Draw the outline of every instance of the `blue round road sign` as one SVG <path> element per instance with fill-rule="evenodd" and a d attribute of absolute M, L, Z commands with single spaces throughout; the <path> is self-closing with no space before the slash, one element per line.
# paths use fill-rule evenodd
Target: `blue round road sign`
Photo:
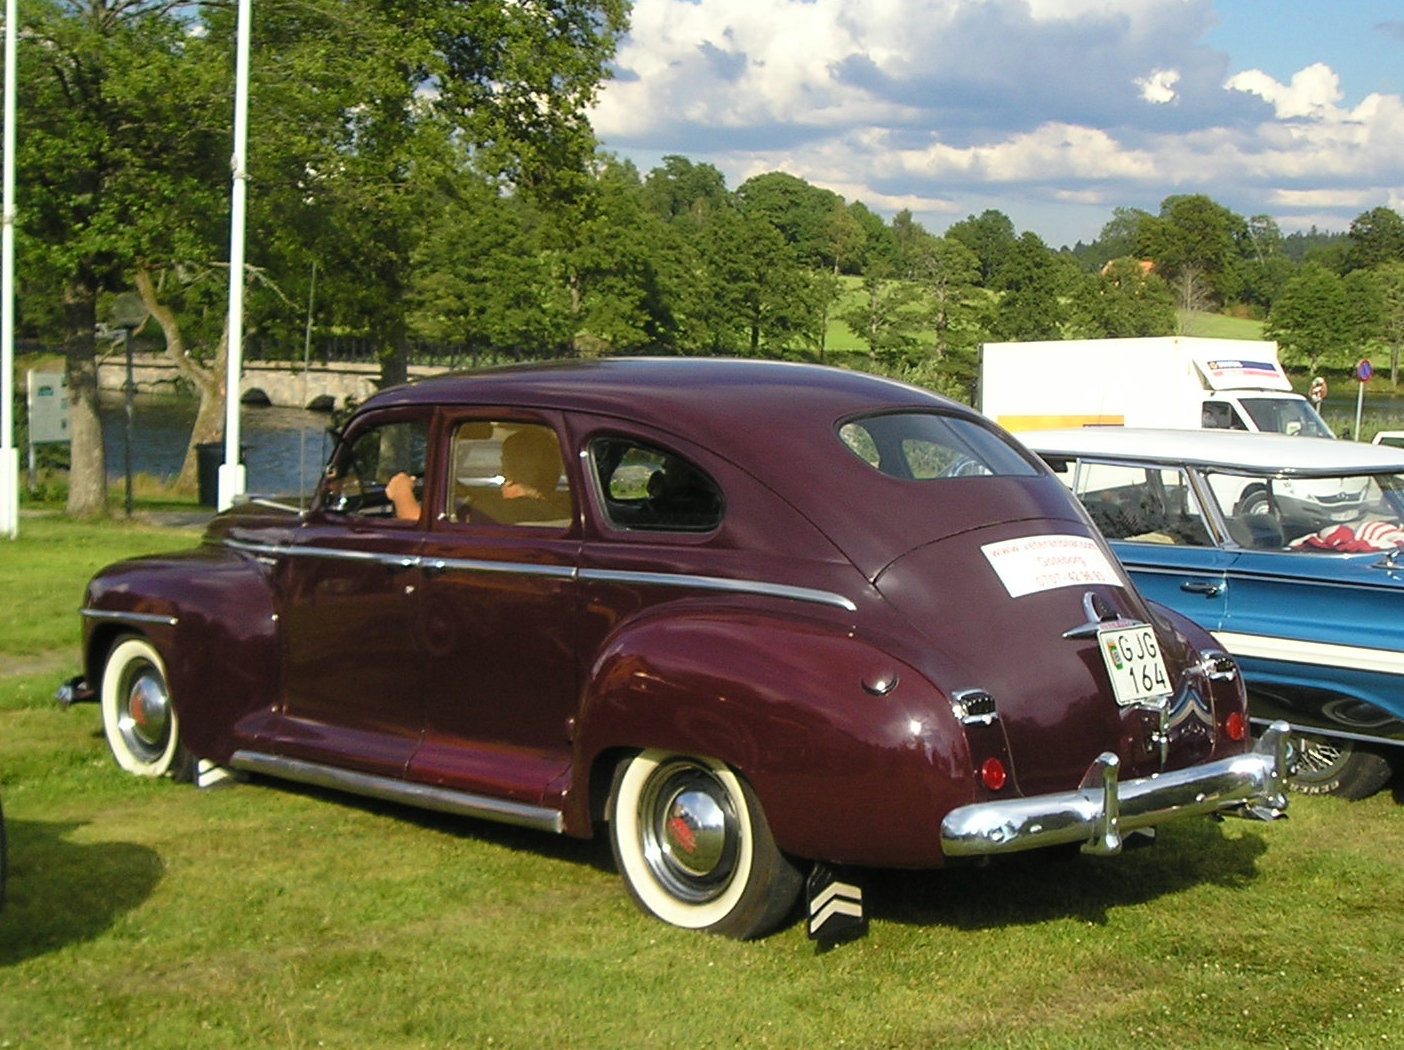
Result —
<path fill-rule="evenodd" d="M 1356 370 L 1356 376 L 1357 380 L 1363 383 L 1369 381 L 1373 375 L 1373 368 L 1369 359 L 1362 359 L 1358 364 Z"/>

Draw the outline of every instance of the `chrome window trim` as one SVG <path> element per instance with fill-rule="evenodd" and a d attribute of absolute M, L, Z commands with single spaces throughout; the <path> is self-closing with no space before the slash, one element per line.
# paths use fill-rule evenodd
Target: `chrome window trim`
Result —
<path fill-rule="evenodd" d="M 468 559 L 441 558 L 371 552 L 312 546 L 277 546 L 226 539 L 225 544 L 234 549 L 260 557 L 320 557 L 340 560 L 379 563 L 398 569 L 420 568 L 430 572 L 451 571 L 516 574 L 593 582 L 683 587 L 722 592 L 776 597 L 837 608 L 850 613 L 857 611 L 857 604 L 847 597 L 834 592 L 762 581 L 676 573 L 601 569 L 580 569 L 570 566 Z"/>
<path fill-rule="evenodd" d="M 111 620 L 176 626 L 178 622 L 178 617 L 167 615 L 115 610 L 104 610 L 88 608 L 81 608 L 80 616 L 93 619 Z"/>

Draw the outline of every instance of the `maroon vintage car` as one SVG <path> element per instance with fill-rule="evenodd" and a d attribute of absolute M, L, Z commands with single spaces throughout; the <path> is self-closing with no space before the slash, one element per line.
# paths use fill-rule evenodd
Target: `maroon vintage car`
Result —
<path fill-rule="evenodd" d="M 1068 490 L 1038 461 L 977 413 L 919 389 L 843 370 L 753 361 L 639 359 L 517 367 L 425 381 L 376 394 L 349 420 L 308 513 L 250 504 L 216 517 L 198 550 L 120 562 L 91 581 L 83 608 L 85 673 L 72 695 L 97 699 L 115 759 L 130 773 L 214 778 L 233 770 L 262 774 L 582 837 L 607 825 L 623 880 L 643 909 L 669 923 L 744 937 L 768 931 L 791 915 L 809 864 L 920 867 L 1061 843 L 1115 854 L 1125 834 L 1180 816 L 1226 813 L 1271 818 L 1284 808 L 1285 727 L 1273 727 L 1251 748 L 1242 686 L 1231 658 L 1191 622 L 1142 600 Z"/>

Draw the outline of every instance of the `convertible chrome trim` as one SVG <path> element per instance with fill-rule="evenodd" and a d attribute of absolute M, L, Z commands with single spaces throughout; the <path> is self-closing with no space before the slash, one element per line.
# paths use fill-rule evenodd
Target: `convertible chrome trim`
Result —
<path fill-rule="evenodd" d="M 777 597 L 833 607 L 855 613 L 858 607 L 851 599 L 835 592 L 756 580 L 661 572 L 596 569 L 578 569 L 573 566 L 381 553 L 315 546 L 282 546 L 225 539 L 225 546 L 260 557 L 315 557 L 384 564 L 395 569 L 420 568 L 429 572 L 457 571 L 483 573 L 505 573 L 596 582 L 681 587 L 723 592 Z"/>
<path fill-rule="evenodd" d="M 1297 664 L 1331 667 L 1404 676 L 1404 655 L 1392 650 L 1271 636 L 1224 631 L 1214 631 L 1212 636 L 1237 657 L 1265 659 Z"/>
<path fill-rule="evenodd" d="M 984 856 L 1081 841 L 1083 851 L 1101 856 L 1119 853 L 1124 833 L 1185 816 L 1219 814 L 1270 820 L 1282 815 L 1288 805 L 1285 790 L 1291 729 L 1285 721 L 1272 723 L 1250 752 L 1205 764 L 1122 782 L 1118 780 L 1120 762 L 1114 754 L 1104 753 L 1093 762 L 1076 791 L 970 804 L 953 810 L 941 821 L 941 847 L 948 857 Z"/>
<path fill-rule="evenodd" d="M 114 620 L 126 622 L 158 624 L 168 626 L 177 626 L 178 618 L 174 616 L 118 610 L 106 610 L 87 608 L 79 609 L 80 616 L 92 619 Z"/>
<path fill-rule="evenodd" d="M 491 820 L 502 823 L 558 833 L 564 831 L 563 815 L 556 810 L 381 776 L 351 771 L 316 763 L 247 750 L 234 752 L 229 765 L 236 769 L 436 811 Z"/>

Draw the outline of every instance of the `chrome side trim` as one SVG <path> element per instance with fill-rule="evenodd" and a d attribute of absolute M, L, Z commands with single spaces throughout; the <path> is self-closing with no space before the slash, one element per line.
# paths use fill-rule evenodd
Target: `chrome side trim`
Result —
<path fill-rule="evenodd" d="M 456 815 L 470 816 L 533 829 L 561 833 L 564 827 L 562 814 L 556 810 L 381 776 L 345 770 L 321 764 L 247 750 L 238 750 L 229 761 L 232 768 L 378 799 Z"/>
<path fill-rule="evenodd" d="M 422 568 L 430 572 L 457 571 L 480 573 L 508 573 L 566 579 L 574 579 L 577 575 L 576 567 L 567 565 L 546 565 L 530 563 L 504 562 L 476 559 L 438 558 L 422 558 L 420 562 Z"/>
<path fill-rule="evenodd" d="M 315 557 L 358 562 L 379 563 L 398 568 L 411 568 L 419 564 L 419 557 L 337 548 L 264 544 L 228 539 L 224 539 L 223 544 L 231 549 L 261 557 Z"/>
<path fill-rule="evenodd" d="M 1080 841 L 1085 852 L 1102 855 L 1119 853 L 1124 833 L 1182 817 L 1218 813 L 1261 819 L 1280 817 L 1287 807 L 1286 784 L 1291 727 L 1280 721 L 1269 726 L 1252 751 L 1210 763 L 1122 782 L 1118 782 L 1119 759 L 1107 752 L 1095 759 L 1077 791 L 971 804 L 952 810 L 941 823 L 940 838 L 943 851 L 949 857 L 993 855 Z"/>
<path fill-rule="evenodd" d="M 383 554 L 345 549 L 308 546 L 280 546 L 225 539 L 224 544 L 233 549 L 260 557 L 315 557 L 384 564 L 396 569 L 421 568 L 430 572 L 453 571 L 515 574 L 608 583 L 682 587 L 721 592 L 777 597 L 833 607 L 849 612 L 857 612 L 857 604 L 845 596 L 834 592 L 756 580 L 661 572 L 596 569 L 577 569 L 571 566 Z"/>
<path fill-rule="evenodd" d="M 83 608 L 79 610 L 80 616 L 92 619 L 112 620 L 125 622 L 158 624 L 168 626 L 176 626 L 179 618 L 172 616 L 159 614 L 141 613 L 132 611 L 106 610 Z"/>
<path fill-rule="evenodd" d="M 848 612 L 857 612 L 857 605 L 845 596 L 829 591 L 751 580 L 682 574 L 619 570 L 585 569 L 579 572 L 580 579 L 598 582 L 639 584 L 649 586 L 680 586 L 724 592 L 752 594 L 790 599 L 838 608 Z"/>

